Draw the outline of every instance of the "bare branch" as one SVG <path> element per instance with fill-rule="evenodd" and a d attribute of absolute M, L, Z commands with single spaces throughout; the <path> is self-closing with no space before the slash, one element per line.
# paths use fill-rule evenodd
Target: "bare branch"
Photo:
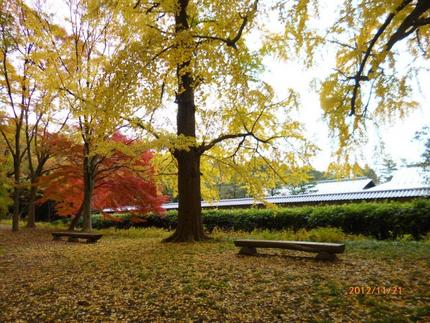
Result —
<path fill-rule="evenodd" d="M 12 88 L 9 77 L 7 66 L 7 54 L 8 52 L 6 48 L 3 52 L 3 58 L 2 62 L 3 68 L 3 72 L 6 83 L 8 96 L 15 118 L 19 118 L 18 117 L 16 113 L 14 101 L 13 99 Z"/>
<path fill-rule="evenodd" d="M 12 146 L 12 144 L 9 140 L 6 134 L 2 128 L 0 123 L 0 132 L 6 143 L 14 159 L 15 157 L 15 155 L 14 150 Z"/>

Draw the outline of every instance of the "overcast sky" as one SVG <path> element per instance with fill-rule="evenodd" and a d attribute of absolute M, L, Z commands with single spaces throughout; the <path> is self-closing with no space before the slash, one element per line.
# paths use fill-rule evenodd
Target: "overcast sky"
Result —
<path fill-rule="evenodd" d="M 271 84 L 280 98 L 284 98 L 288 88 L 292 88 L 300 93 L 302 106 L 300 110 L 300 119 L 306 126 L 308 134 L 322 150 L 313 161 L 313 166 L 320 170 L 325 170 L 331 160 L 330 157 L 335 147 L 329 138 L 327 125 L 322 119 L 322 111 L 319 100 L 319 93 L 311 89 L 310 84 L 315 77 L 322 77 L 332 72 L 335 65 L 335 52 L 327 51 L 320 54 L 313 69 L 306 70 L 301 62 L 282 62 L 269 58 L 264 61 L 267 69 L 263 79 Z M 426 125 L 430 127 L 430 73 L 423 72 L 413 87 L 415 92 L 411 98 L 419 103 L 419 108 L 408 117 L 391 124 L 379 125 L 379 130 L 368 123 L 369 137 L 368 144 L 357 151 L 362 153 L 362 164 L 366 163 L 376 169 L 380 167 L 381 161 L 375 153 L 384 145 L 384 152 L 400 165 L 402 159 L 412 163 L 418 161 L 423 150 L 423 144 L 416 142 L 413 138 L 416 132 Z M 324 28 L 331 25 L 336 17 L 333 13 L 337 10 L 338 1 L 321 1 L 320 14 L 324 19 L 318 20 L 317 28 Z M 396 45 L 395 48 L 405 52 L 400 63 L 406 65 L 412 61 L 406 52 L 405 41 Z M 282 27 L 276 21 L 276 17 L 270 20 L 274 30 L 280 31 Z M 422 65 L 427 66 L 429 62 L 417 61 Z"/>
<path fill-rule="evenodd" d="M 318 66 L 310 70 L 304 70 L 300 63 L 290 62 L 286 63 L 268 59 L 266 61 L 267 70 L 263 78 L 273 86 L 280 97 L 285 97 L 286 90 L 290 87 L 300 92 L 302 106 L 300 110 L 301 121 L 305 123 L 308 134 L 322 150 L 314 160 L 314 167 L 321 170 L 325 169 L 330 161 L 330 155 L 333 150 L 328 134 L 327 124 L 322 119 L 322 112 L 319 101 L 319 94 L 311 89 L 309 84 L 316 75 L 328 74 L 334 63 L 328 57 L 323 66 Z M 369 124 L 369 141 L 367 146 L 363 148 L 364 162 L 375 168 L 379 162 L 373 150 L 381 148 L 381 143 L 375 132 L 379 131 L 385 145 L 385 152 L 398 162 L 403 159 L 413 162 L 418 160 L 423 150 L 423 145 L 413 140 L 415 132 L 426 125 L 430 125 L 430 75 L 422 74 L 420 80 L 422 91 L 416 85 L 413 99 L 420 103 L 420 107 L 407 118 L 388 125 L 379 125 L 379 130 Z"/>

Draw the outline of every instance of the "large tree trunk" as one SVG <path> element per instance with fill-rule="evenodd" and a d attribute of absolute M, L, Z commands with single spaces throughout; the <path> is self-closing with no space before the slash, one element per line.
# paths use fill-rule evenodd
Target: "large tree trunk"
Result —
<path fill-rule="evenodd" d="M 175 233 L 164 241 L 169 242 L 186 242 L 199 241 L 207 239 L 203 229 L 201 210 L 200 174 L 200 154 L 195 148 L 188 151 L 178 151 L 176 154 L 178 162 L 178 186 L 179 198 L 178 221 Z"/>
<path fill-rule="evenodd" d="M 31 186 L 29 200 L 27 218 L 27 228 L 34 228 L 36 227 L 35 220 L 35 204 L 37 191 L 37 187 L 33 181 L 31 184 Z"/>
<path fill-rule="evenodd" d="M 93 169 L 92 165 L 94 157 L 88 157 L 88 146 L 84 144 L 84 161 L 83 165 L 84 169 L 83 168 L 84 176 L 84 193 L 82 209 L 83 223 L 83 231 L 92 231 L 91 212 L 91 204 L 94 186 Z"/>
<path fill-rule="evenodd" d="M 177 227 L 175 233 L 164 241 L 169 242 L 180 242 L 199 241 L 206 238 L 203 228 L 201 212 L 200 169 L 200 151 L 195 147 L 190 147 L 189 151 L 181 150 L 174 151 L 174 155 L 178 162 L 178 192 L 179 198 L 178 221 Z M 192 53 L 192 44 L 182 44 L 182 47 L 187 48 L 191 51 L 184 54 L 190 57 L 177 66 L 178 87 L 177 102 L 178 106 L 177 123 L 177 134 L 196 138 L 195 125 L 195 108 L 193 82 L 192 72 L 190 70 L 190 61 Z M 188 0 L 179 0 L 180 7 L 175 17 L 175 29 L 176 33 L 180 33 L 188 29 L 187 12 Z"/>

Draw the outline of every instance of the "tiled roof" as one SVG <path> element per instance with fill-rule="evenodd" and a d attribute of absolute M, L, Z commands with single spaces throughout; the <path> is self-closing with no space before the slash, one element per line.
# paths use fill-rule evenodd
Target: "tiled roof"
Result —
<path fill-rule="evenodd" d="M 419 197 L 430 197 L 430 187 L 422 187 L 418 188 L 395 189 L 385 190 L 365 190 L 353 192 L 332 193 L 326 194 L 311 194 L 293 195 L 270 197 L 266 197 L 265 200 L 270 203 L 277 204 L 313 203 L 328 202 L 363 200 L 390 199 L 412 198 Z M 250 206 L 257 204 L 262 204 L 262 202 L 251 198 L 243 198 L 239 199 L 231 199 L 215 201 L 211 203 L 202 200 L 202 207 L 227 207 Z M 167 203 L 162 206 L 167 210 L 178 208 L 178 203 Z"/>
<path fill-rule="evenodd" d="M 428 187 L 430 183 L 428 183 L 429 178 L 429 174 L 420 167 L 409 167 L 407 168 L 403 168 L 395 171 L 391 180 L 387 182 L 368 189 L 371 190 L 388 190 L 400 188 L 407 188 L 424 187 Z"/>
<path fill-rule="evenodd" d="M 370 187 L 374 187 L 375 185 L 371 179 L 366 177 L 362 177 L 353 179 L 333 180 L 324 180 L 309 184 L 306 194 L 319 193 L 317 194 L 333 193 L 337 193 L 361 191 Z M 290 191 L 287 187 L 280 190 L 280 196 L 291 195 Z"/>
<path fill-rule="evenodd" d="M 359 178 L 355 179 L 345 180 L 340 181 L 334 180 L 320 181 L 316 183 L 316 185 L 311 189 L 315 189 L 317 194 L 318 193 L 322 194 L 327 193 L 334 193 L 353 192 L 362 190 L 375 185 L 371 179 L 367 178 Z"/>
<path fill-rule="evenodd" d="M 368 178 L 361 178 L 337 181 L 333 180 L 317 182 L 315 186 L 309 191 L 317 191 L 298 195 L 285 194 L 274 196 L 266 197 L 265 201 L 270 203 L 282 205 L 292 204 L 352 201 L 387 199 L 395 199 L 425 197 L 430 197 L 430 186 L 424 182 L 424 176 L 415 169 L 410 168 L 398 171 L 390 182 L 375 186 L 372 180 Z M 245 207 L 264 203 L 260 200 L 252 198 L 239 198 L 237 199 L 228 199 L 210 202 L 204 201 L 201 202 L 202 208 L 219 207 Z M 108 209 L 102 210 L 105 212 L 122 212 L 134 210 L 134 206 L 127 206 L 119 209 Z M 178 203 L 166 203 L 162 206 L 167 210 L 173 210 L 178 208 Z"/>

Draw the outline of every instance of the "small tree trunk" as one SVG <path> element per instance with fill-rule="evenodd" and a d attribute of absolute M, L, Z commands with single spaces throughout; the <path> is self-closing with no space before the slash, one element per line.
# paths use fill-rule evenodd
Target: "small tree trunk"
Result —
<path fill-rule="evenodd" d="M 18 144 L 16 149 L 17 153 L 14 159 L 14 193 L 14 204 L 13 208 L 12 227 L 12 231 L 15 232 L 19 231 L 20 208 L 20 177 L 21 167 L 19 157 L 20 150 L 18 146 L 20 145 Z"/>
<path fill-rule="evenodd" d="M 91 203 L 94 185 L 91 163 L 91 159 L 95 157 L 90 158 L 85 154 L 84 161 L 84 193 L 82 210 L 83 222 L 83 231 L 92 231 L 91 212 Z"/>
<path fill-rule="evenodd" d="M 27 223 L 27 228 L 34 228 L 36 227 L 35 220 L 35 204 L 37 191 L 37 187 L 34 182 L 32 182 L 30 192 L 29 203 L 28 207 L 28 211 L 27 218 L 28 216 Z"/>
<path fill-rule="evenodd" d="M 48 201 L 48 222 L 51 222 L 52 221 L 53 211 L 53 207 L 52 202 Z"/>
<path fill-rule="evenodd" d="M 75 217 L 72 218 L 70 225 L 68 229 L 68 231 L 72 231 L 76 229 L 75 228 L 82 214 L 83 206 L 83 202 L 80 207 L 75 216 Z"/>
<path fill-rule="evenodd" d="M 19 210 L 20 206 L 20 200 L 19 193 L 20 195 L 20 190 L 15 186 L 14 191 L 14 204 L 13 208 L 12 227 L 12 231 L 15 232 L 19 231 L 19 220 L 20 214 Z M 15 181 L 15 185 L 16 185 L 20 185 L 16 183 Z"/>
<path fill-rule="evenodd" d="M 89 187 L 85 187 L 87 188 L 84 188 L 84 197 L 82 214 L 83 218 L 83 231 L 90 231 L 92 230 L 91 211 L 91 191 Z"/>

